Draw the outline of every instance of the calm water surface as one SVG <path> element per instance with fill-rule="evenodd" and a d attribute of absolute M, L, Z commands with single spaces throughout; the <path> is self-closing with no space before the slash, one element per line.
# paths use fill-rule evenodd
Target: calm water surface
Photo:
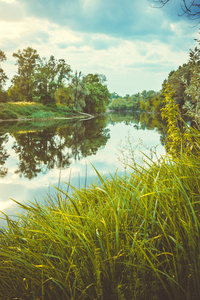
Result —
<path fill-rule="evenodd" d="M 12 216 L 15 212 L 20 212 L 18 206 L 10 199 L 12 198 L 20 202 L 35 201 L 33 200 L 42 201 L 48 194 L 56 194 L 56 187 L 67 189 L 67 182 L 76 187 L 88 185 L 93 182 L 97 178 L 95 170 L 93 166 L 99 171 L 101 175 L 109 176 L 109 174 L 114 174 L 117 169 L 118 174 L 123 174 L 126 168 L 123 162 L 130 162 L 133 156 L 136 161 L 141 162 L 142 155 L 140 151 L 142 151 L 151 157 L 152 153 L 151 150 L 156 146 L 157 156 L 165 154 L 164 146 L 160 144 L 165 130 L 152 116 L 145 115 L 141 116 L 135 116 L 128 114 L 108 114 L 105 116 L 83 121 L 67 121 L 59 120 L 52 122 L 30 122 L 0 123 L 0 210 Z"/>

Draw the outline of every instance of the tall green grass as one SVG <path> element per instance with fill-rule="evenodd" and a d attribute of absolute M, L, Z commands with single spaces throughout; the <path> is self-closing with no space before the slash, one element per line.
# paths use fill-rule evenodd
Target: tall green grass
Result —
<path fill-rule="evenodd" d="M 59 189 L 56 199 L 48 198 L 45 205 L 37 203 L 19 204 L 25 210 L 16 223 L 6 216 L 8 227 L 0 231 L 0 299 L 85 299 L 120 300 L 124 299 L 145 300 L 167 299 L 180 300 L 200 299 L 200 161 L 197 155 L 191 153 L 172 160 L 168 156 L 157 162 L 149 160 L 149 164 L 144 167 L 134 165 L 130 174 L 123 177 L 118 177 L 117 173 L 109 180 L 104 178 L 97 172 L 101 184 L 93 184 L 87 189 L 74 189 L 74 193 L 70 194 Z"/>
<path fill-rule="evenodd" d="M 0 103 L 0 119 L 5 120 L 16 119 L 20 118 L 37 119 L 47 119 L 72 116 L 75 115 L 72 109 L 69 109 L 69 107 L 61 105 L 47 106 L 46 104 L 46 106 L 40 103 L 32 102 L 8 102 L 6 103 Z"/>

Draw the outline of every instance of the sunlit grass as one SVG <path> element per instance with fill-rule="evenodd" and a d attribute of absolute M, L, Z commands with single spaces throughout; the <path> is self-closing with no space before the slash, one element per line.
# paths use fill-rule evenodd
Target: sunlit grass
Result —
<path fill-rule="evenodd" d="M 25 210 L 16 223 L 6 216 L 8 228 L 2 229 L 0 235 L 0 294 L 3 299 L 100 299 L 113 300 L 117 299 L 153 300 L 157 299 L 188 300 L 200 298 L 200 201 L 200 162 L 197 154 L 186 155 L 182 156 L 172 161 L 168 156 L 157 162 L 149 161 L 149 166 L 142 167 L 134 165 L 130 174 L 120 178 L 116 173 L 110 180 L 104 178 L 96 171 L 101 184 L 93 184 L 87 189 L 74 189 L 73 193 L 69 195 L 63 190 L 58 190 L 57 197 L 53 199 L 49 196 L 45 205 L 31 203 L 27 205 L 19 204 Z"/>
<path fill-rule="evenodd" d="M 34 102 L 9 102 L 7 103 L 0 103 L 0 119 L 6 120 L 19 119 L 50 119 L 58 117 L 64 117 L 73 116 L 74 114 L 73 110 L 68 108 L 67 106 L 62 105 L 46 106 L 40 103 Z"/>

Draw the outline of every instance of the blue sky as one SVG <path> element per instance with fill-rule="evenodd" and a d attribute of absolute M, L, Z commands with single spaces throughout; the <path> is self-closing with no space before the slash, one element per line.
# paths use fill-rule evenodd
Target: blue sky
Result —
<path fill-rule="evenodd" d="M 184 17 L 178 17 L 182 12 L 179 0 L 172 0 L 162 9 L 151 8 L 154 0 L 26 0 L 0 0 L 0 49 L 6 53 L 8 61 L 2 65 L 10 79 L 16 72 L 15 60 L 12 56 L 12 53 L 30 46 L 37 50 L 41 57 L 48 57 L 53 54 L 57 59 L 64 58 L 74 71 L 82 71 L 85 75 L 89 73 L 95 73 L 106 74 L 109 91 L 122 95 L 131 94 L 151 89 L 160 90 L 163 81 L 171 70 L 188 61 L 188 50 L 196 45 L 194 38 L 199 38 L 199 27 Z"/>

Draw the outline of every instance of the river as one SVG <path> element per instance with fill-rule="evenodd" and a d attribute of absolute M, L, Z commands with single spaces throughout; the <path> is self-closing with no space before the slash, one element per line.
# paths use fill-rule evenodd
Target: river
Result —
<path fill-rule="evenodd" d="M 139 163 L 142 163 L 143 157 L 143 153 L 155 160 L 165 153 L 164 147 L 162 143 L 166 130 L 164 125 L 151 115 L 134 115 L 130 113 L 110 113 L 103 116 L 84 121 L 70 120 L 39 121 L 1 122 L 0 127 L 0 210 L 5 213 L 11 216 L 21 212 L 18 207 L 11 199 L 14 199 L 21 203 L 25 203 L 28 201 L 36 201 L 43 202 L 47 195 L 55 195 L 57 191 L 56 187 L 68 190 L 68 183 L 77 188 L 87 186 L 97 179 L 96 168 L 101 175 L 108 177 L 114 175 L 116 171 L 120 175 L 130 171 L 126 168 L 126 163 L 131 164 L 134 160 Z M 1 220 L 0 224 L 6 223 Z M 156 148 L 156 156 L 154 152 Z"/>

